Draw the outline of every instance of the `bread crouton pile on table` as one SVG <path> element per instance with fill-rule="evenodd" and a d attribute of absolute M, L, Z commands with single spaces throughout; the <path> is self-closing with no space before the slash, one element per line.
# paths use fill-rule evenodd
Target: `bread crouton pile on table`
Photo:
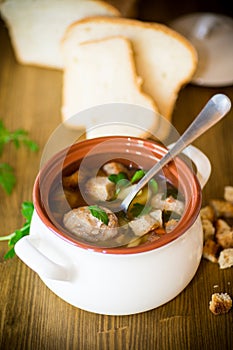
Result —
<path fill-rule="evenodd" d="M 210 261 L 214 263 L 218 263 L 220 268 L 223 269 L 233 266 L 233 186 L 225 186 L 223 199 L 214 199 L 210 200 L 209 204 L 201 209 L 201 217 L 204 235 L 203 257 Z"/>

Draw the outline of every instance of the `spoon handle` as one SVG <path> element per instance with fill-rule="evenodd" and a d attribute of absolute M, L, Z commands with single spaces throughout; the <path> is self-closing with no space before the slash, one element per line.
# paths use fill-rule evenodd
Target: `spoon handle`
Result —
<path fill-rule="evenodd" d="M 127 195 L 121 204 L 122 208 L 127 209 L 130 203 L 135 196 L 148 182 L 154 176 L 167 164 L 185 148 L 201 135 L 225 116 L 229 111 L 231 107 L 231 101 L 226 95 L 222 94 L 216 94 L 210 99 L 198 115 L 191 124 L 173 146 L 160 161 L 153 166 L 137 184 L 133 190 Z"/>

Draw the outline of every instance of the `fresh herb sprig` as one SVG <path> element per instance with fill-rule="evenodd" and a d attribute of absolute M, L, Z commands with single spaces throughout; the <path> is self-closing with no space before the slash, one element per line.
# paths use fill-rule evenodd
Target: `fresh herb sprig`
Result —
<path fill-rule="evenodd" d="M 15 185 L 16 181 L 16 178 L 14 173 L 14 169 L 7 163 L 0 163 L 0 184 L 7 194 L 11 194 L 12 190 Z"/>
<path fill-rule="evenodd" d="M 116 191 L 115 196 L 117 197 L 120 191 L 124 188 L 130 185 L 130 184 L 134 184 L 138 182 L 145 176 L 146 172 L 146 171 L 142 169 L 137 169 L 130 180 L 129 181 L 126 175 L 126 174 L 121 172 L 117 174 L 112 174 L 108 176 L 108 179 L 114 183 L 116 184 Z M 154 194 L 158 192 L 158 184 L 156 180 L 152 178 L 149 182 L 149 186 L 151 190 Z"/>
<path fill-rule="evenodd" d="M 105 210 L 104 210 L 100 207 L 97 205 L 93 205 L 88 207 L 92 215 L 101 221 L 106 225 L 108 225 L 109 219 L 107 214 Z"/>
<path fill-rule="evenodd" d="M 22 144 L 32 151 L 37 151 L 38 147 L 37 143 L 30 139 L 27 131 L 22 129 L 18 129 L 12 132 L 7 129 L 4 125 L 2 120 L 0 120 L 0 156 L 2 156 L 5 145 L 9 143 L 13 143 L 17 150 Z M 11 194 L 14 186 L 16 182 L 16 178 L 13 167 L 7 163 L 0 163 L 0 184 L 7 194 Z"/>
<path fill-rule="evenodd" d="M 14 247 L 16 243 L 17 242 L 23 237 L 29 234 L 31 221 L 34 209 L 34 206 L 32 202 L 22 202 L 21 212 L 26 221 L 21 229 L 19 229 L 15 230 L 12 234 L 6 236 L 0 237 L 0 241 L 8 241 L 9 251 L 4 255 L 4 259 L 8 259 L 13 257 L 15 256 L 15 252 Z"/>
<path fill-rule="evenodd" d="M 108 176 L 108 179 L 112 182 L 116 184 L 117 184 L 123 180 L 127 179 L 127 177 L 125 173 L 121 172 L 117 174 L 112 174 Z"/>
<path fill-rule="evenodd" d="M 116 184 L 116 188 L 115 197 L 116 199 L 118 195 L 123 188 L 127 187 L 130 183 L 130 181 L 128 179 L 126 174 L 122 172 L 121 172 L 117 174 L 112 174 L 108 176 L 108 179 L 112 182 Z"/>
<path fill-rule="evenodd" d="M 29 138 L 28 132 L 22 129 L 18 129 L 12 132 L 5 127 L 2 120 L 0 120 L 0 154 L 1 156 L 5 145 L 11 142 L 13 142 L 16 148 L 20 148 L 20 145 L 24 145 L 30 149 L 30 150 L 34 151 L 38 150 L 38 145 L 33 141 Z"/>

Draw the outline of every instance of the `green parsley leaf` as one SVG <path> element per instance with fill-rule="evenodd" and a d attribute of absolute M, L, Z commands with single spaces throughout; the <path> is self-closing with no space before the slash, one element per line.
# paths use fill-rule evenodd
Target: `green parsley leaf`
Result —
<path fill-rule="evenodd" d="M 11 247 L 15 245 L 17 241 L 23 237 L 24 236 L 24 232 L 21 230 L 15 230 L 14 235 L 9 241 L 8 243 L 9 247 Z M 27 225 L 27 228 L 29 228 L 29 225 Z M 28 233 L 27 230 L 26 232 Z"/>
<path fill-rule="evenodd" d="M 0 156 L 2 155 L 4 148 L 4 146 L 8 143 L 12 142 L 15 146 L 17 148 L 19 148 L 22 143 L 24 145 L 32 151 L 37 151 L 38 147 L 37 143 L 31 140 L 28 135 L 28 132 L 22 129 L 18 129 L 12 132 L 7 129 L 4 125 L 2 120 L 0 120 Z M 16 182 L 16 178 L 14 174 L 13 169 L 9 164 L 5 163 L 0 163 L 0 184 L 6 192 L 7 194 L 11 194 L 11 193 Z"/>
<path fill-rule="evenodd" d="M 139 181 L 145 174 L 145 171 L 142 169 L 138 169 L 140 170 L 137 170 L 134 174 L 131 179 L 131 182 L 132 184 Z"/>
<path fill-rule="evenodd" d="M 0 237 L 0 241 L 8 241 L 9 251 L 5 254 L 4 259 L 6 259 L 14 257 L 15 255 L 14 247 L 17 242 L 23 237 L 29 234 L 31 221 L 34 209 L 34 206 L 32 202 L 23 202 L 22 205 L 21 212 L 24 217 L 26 221 L 22 228 L 16 230 L 11 234 L 7 236 Z"/>
<path fill-rule="evenodd" d="M 37 143 L 31 140 L 28 135 L 28 132 L 22 129 L 18 129 L 12 132 L 7 129 L 4 125 L 2 120 L 0 120 L 0 155 L 1 155 L 3 151 L 4 145 L 8 143 L 13 142 L 16 148 L 19 148 L 21 144 L 25 145 L 27 147 L 31 150 L 33 151 L 37 151 L 38 147 Z"/>
<path fill-rule="evenodd" d="M 121 172 L 117 174 L 112 174 L 108 176 L 108 179 L 112 182 L 116 184 L 116 188 L 115 197 L 113 198 L 117 198 L 118 195 L 123 188 L 128 186 L 130 183 L 128 179 L 126 174 L 122 172 Z"/>
<path fill-rule="evenodd" d="M 106 225 L 108 225 L 109 219 L 107 214 L 103 209 L 96 205 L 93 205 L 88 207 L 92 215 L 103 222 Z"/>
<path fill-rule="evenodd" d="M 9 164 L 5 163 L 0 163 L 0 184 L 6 192 L 6 193 L 10 195 L 16 182 L 16 177 L 15 177 L 13 169 Z"/>
<path fill-rule="evenodd" d="M 22 205 L 21 212 L 23 216 L 26 220 L 27 223 L 31 223 L 32 215 L 33 215 L 34 207 L 33 203 L 28 201 L 26 201 L 22 203 Z"/>
<path fill-rule="evenodd" d="M 127 179 L 127 177 L 125 173 L 121 172 L 117 174 L 112 174 L 108 176 L 108 179 L 112 182 L 116 184 L 120 181 L 124 179 Z"/>
<path fill-rule="evenodd" d="M 4 256 L 5 261 L 6 260 L 14 257 L 15 255 L 15 251 L 13 246 Z"/>

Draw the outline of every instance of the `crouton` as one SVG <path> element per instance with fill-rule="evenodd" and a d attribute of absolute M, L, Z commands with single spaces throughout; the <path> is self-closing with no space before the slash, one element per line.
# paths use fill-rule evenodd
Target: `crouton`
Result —
<path fill-rule="evenodd" d="M 161 193 L 157 193 L 151 200 L 151 204 L 153 208 L 174 212 L 178 214 L 178 215 L 182 215 L 184 210 L 184 203 L 181 201 L 176 199 L 171 196 L 170 196 L 165 199 L 163 199 L 163 194 Z"/>
<path fill-rule="evenodd" d="M 229 225 L 224 220 L 220 219 L 218 219 L 216 223 L 216 239 L 219 245 L 223 248 L 233 248 L 233 231 Z"/>
<path fill-rule="evenodd" d="M 133 231 L 135 235 L 140 237 L 149 232 L 161 226 L 161 217 L 160 219 L 159 215 L 151 215 L 152 213 L 150 214 L 142 215 L 142 216 L 135 219 L 129 222 L 129 225 L 130 227 Z"/>
<path fill-rule="evenodd" d="M 75 172 L 68 176 L 64 176 L 62 180 L 62 181 L 64 188 L 76 188 L 78 185 L 78 178 L 79 172 L 77 169 Z"/>
<path fill-rule="evenodd" d="M 222 217 L 229 218 L 233 218 L 233 203 L 227 202 L 224 200 L 219 200 L 215 199 L 210 201 L 210 204 L 214 210 L 215 214 L 217 218 Z"/>
<path fill-rule="evenodd" d="M 229 202 L 232 203 L 233 203 L 233 186 L 225 186 L 224 189 L 224 199 Z"/>
<path fill-rule="evenodd" d="M 203 219 L 202 221 L 203 233 L 204 237 L 204 241 L 207 241 L 209 239 L 214 239 L 215 232 L 215 228 L 212 222 L 208 219 Z"/>
<path fill-rule="evenodd" d="M 162 227 L 163 225 L 162 212 L 159 208 L 158 210 L 155 210 L 151 211 L 149 215 L 157 221 L 159 225 L 157 226 Z"/>
<path fill-rule="evenodd" d="M 218 260 L 218 261 L 220 268 L 220 269 L 231 268 L 229 267 L 233 266 L 233 248 L 226 248 L 228 249 L 223 249 L 220 253 Z"/>
<path fill-rule="evenodd" d="M 222 219 L 218 219 L 216 222 L 216 231 L 217 229 L 216 233 L 220 233 L 222 232 L 231 230 L 231 228 L 226 221 Z"/>
<path fill-rule="evenodd" d="M 212 222 L 214 221 L 214 212 L 213 208 L 209 205 L 206 206 L 202 208 L 201 207 L 200 214 L 201 220 L 208 220 Z"/>
<path fill-rule="evenodd" d="M 220 247 L 219 246 L 216 242 L 210 239 L 209 239 L 204 243 L 203 252 L 202 254 L 204 258 L 214 263 L 218 263 L 218 259 L 217 256 L 219 252 Z"/>
<path fill-rule="evenodd" d="M 211 200 L 207 206 L 203 207 L 200 211 L 200 215 L 202 224 L 204 240 L 203 257 L 214 263 L 218 262 L 220 269 L 228 268 L 233 266 L 233 228 L 231 225 L 230 227 L 233 216 L 233 186 L 225 186 L 224 191 L 224 199 L 215 199 Z"/>
<path fill-rule="evenodd" d="M 115 184 L 109 180 L 105 177 L 99 176 L 95 176 L 97 177 L 90 178 L 87 182 L 85 187 L 88 195 L 89 195 L 93 198 L 98 201 L 105 201 L 109 200 L 113 198 L 115 194 L 116 188 Z"/>
<path fill-rule="evenodd" d="M 232 308 L 232 300 L 230 296 L 226 293 L 213 293 L 212 296 L 211 300 L 209 304 L 209 308 L 211 312 L 215 315 L 218 315 L 226 313 Z"/>

